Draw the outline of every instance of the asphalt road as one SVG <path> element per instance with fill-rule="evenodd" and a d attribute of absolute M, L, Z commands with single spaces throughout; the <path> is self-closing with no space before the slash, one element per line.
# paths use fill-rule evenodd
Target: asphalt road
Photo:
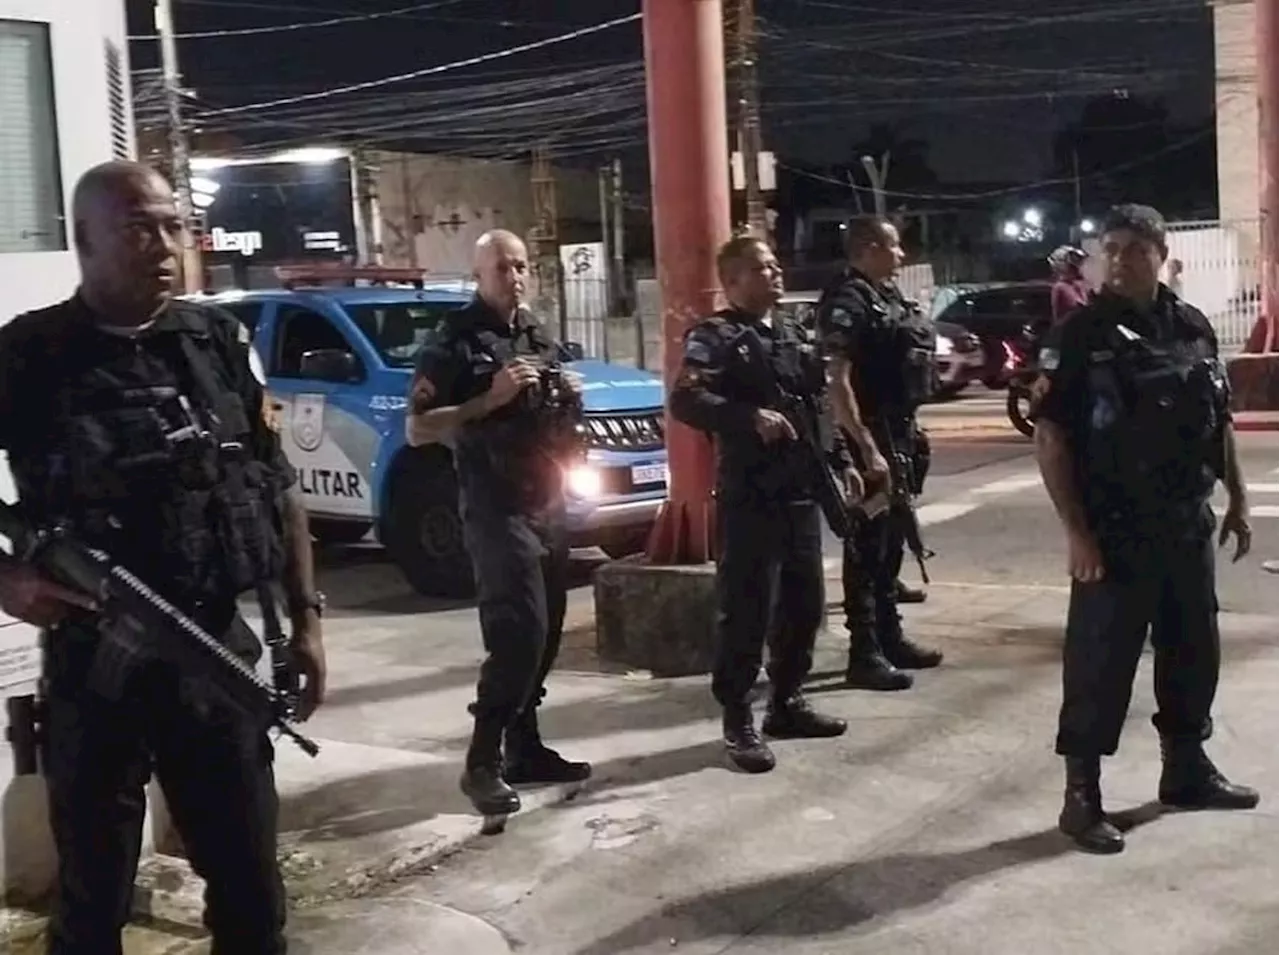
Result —
<path fill-rule="evenodd" d="M 1277 582 L 1260 565 L 1277 555 L 1277 445 L 1273 433 L 1240 436 L 1254 507 L 1255 553 L 1237 564 L 1219 561 L 1224 661 L 1211 752 L 1228 774 L 1261 788 L 1264 803 L 1251 814 L 1166 815 L 1152 801 L 1160 764 L 1151 727 L 1150 658 L 1144 660 L 1121 753 L 1106 765 L 1107 804 L 1132 828 L 1127 852 L 1104 860 L 1075 853 L 1053 829 L 1061 797 L 1061 767 L 1051 750 L 1060 680 L 1058 660 L 1066 592 L 1062 534 L 1036 474 L 1030 442 L 1002 428 L 999 396 L 977 394 L 926 413 L 935 431 L 935 463 L 920 513 L 933 558 L 929 602 L 904 611 L 909 632 L 946 650 L 947 662 L 904 694 L 843 691 L 835 680 L 844 652 L 836 618 L 820 643 L 812 695 L 851 723 L 841 740 L 779 743 L 777 771 L 751 778 L 727 770 L 705 679 L 660 681 L 604 675 L 570 644 L 553 679 L 543 722 L 547 736 L 568 755 L 593 760 L 596 777 L 582 792 L 533 796 L 502 837 L 469 842 L 429 872 L 391 884 L 374 902 L 299 919 L 299 951 L 331 955 L 440 951 L 458 955 L 517 951 L 531 955 L 620 955 L 624 953 L 918 953 L 1000 955 L 1158 951 L 1172 955 L 1263 955 L 1277 950 Z M 466 811 L 455 790 L 478 651 L 474 609 L 413 598 L 375 552 L 332 559 L 322 577 L 336 607 L 328 626 L 336 691 L 312 724 L 331 760 L 350 759 L 330 783 L 290 782 L 294 764 L 282 750 L 283 829 L 310 845 L 376 837 L 407 845 L 408 833 Z M 590 608 L 590 588 L 579 587 L 571 597 L 570 620 L 581 621 Z"/>

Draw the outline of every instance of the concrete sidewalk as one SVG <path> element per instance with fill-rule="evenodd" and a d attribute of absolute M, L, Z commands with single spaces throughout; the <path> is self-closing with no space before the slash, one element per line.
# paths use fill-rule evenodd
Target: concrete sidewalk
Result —
<path fill-rule="evenodd" d="M 480 655 L 474 609 L 462 608 L 412 618 L 370 611 L 327 621 L 332 687 L 329 703 L 308 727 L 323 747 L 315 761 L 285 742 L 277 747 L 283 859 L 293 905 L 290 930 L 299 951 L 328 955 L 448 952 L 452 955 L 488 955 L 512 951 L 508 941 L 488 923 L 424 895 L 416 888 L 470 846 L 490 846 L 493 859 L 510 855 L 519 871 L 523 843 L 568 826 L 598 849 L 626 847 L 660 826 L 691 839 L 710 838 L 698 826 L 717 828 L 726 782 L 715 707 L 704 678 L 662 681 L 608 671 L 595 657 L 593 625 L 581 605 L 569 626 L 559 668 L 552 676 L 543 721 L 547 738 L 571 757 L 592 759 L 597 773 L 582 791 L 555 787 L 524 792 L 525 807 L 502 837 L 486 838 L 456 784 L 470 728 L 466 712 Z M 1054 586 L 937 586 L 924 606 L 905 608 L 912 633 L 947 650 L 947 666 L 921 677 L 919 690 L 905 694 L 851 693 L 838 688 L 844 641 L 829 633 L 820 642 L 813 693 L 855 723 L 844 756 L 825 769 L 818 750 L 785 743 L 784 761 L 806 752 L 801 783 L 778 772 L 733 797 L 767 814 L 788 806 L 788 787 L 799 785 L 816 812 L 859 815 L 844 821 L 856 831 L 892 833 L 914 820 L 962 810 L 955 799 L 1012 771 L 1044 765 L 1036 786 L 1038 802 L 1053 806 L 1060 781 L 1049 734 L 1058 700 L 1057 673 L 1066 588 Z M 1235 838 L 1275 839 L 1276 620 L 1273 615 L 1224 614 L 1223 714 L 1213 752 L 1228 772 L 1263 788 L 1263 809 L 1223 825 L 1223 854 Z M 1126 757 L 1108 778 L 1108 796 L 1118 804 L 1145 805 L 1159 770 L 1154 745 L 1138 728 L 1151 711 L 1149 676 L 1139 678 Z M 198 886 L 152 873 L 148 914 L 190 924 L 199 914 Z M 129 953 L 201 951 L 179 936 L 135 934 Z M 1057 855 L 1065 850 L 1050 832 L 1007 852 Z M 848 806 L 837 795 L 851 763 L 858 768 L 860 795 Z M 812 846 L 802 827 L 788 857 L 797 863 Z M 1055 807 L 1026 822 L 1036 831 L 1052 829 Z M 640 946 L 657 938 L 646 931 L 620 939 Z M 1272 850 L 1268 891 L 1274 908 L 1275 860 Z"/>

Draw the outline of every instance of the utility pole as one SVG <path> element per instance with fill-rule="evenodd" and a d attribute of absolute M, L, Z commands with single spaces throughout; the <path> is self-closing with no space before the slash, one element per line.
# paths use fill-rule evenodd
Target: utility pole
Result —
<path fill-rule="evenodd" d="M 559 288 L 558 213 L 555 176 L 544 145 L 538 145 L 533 148 L 531 172 L 534 223 L 527 236 L 530 261 L 538 278 L 538 309 L 545 314 L 553 312 L 557 317 L 562 339 L 567 338 L 567 318 Z"/>
<path fill-rule="evenodd" d="M 762 150 L 758 78 L 756 68 L 757 37 L 754 0 L 736 0 L 736 23 L 734 31 L 734 65 L 738 98 L 737 134 L 739 151 L 743 168 L 747 226 L 754 235 L 767 238 L 768 229 L 761 190 L 759 164 Z"/>
<path fill-rule="evenodd" d="M 173 0 L 156 0 L 154 8 L 154 24 L 159 36 L 163 89 L 167 109 L 168 145 L 170 176 L 175 195 L 178 212 L 184 226 L 182 234 L 182 277 L 185 292 L 189 294 L 200 291 L 203 286 L 203 268 L 200 250 L 195 241 L 196 226 L 192 196 L 189 146 L 182 116 L 182 91 L 172 4 Z"/>
<path fill-rule="evenodd" d="M 621 158 L 615 158 L 611 165 L 612 238 L 609 248 L 611 252 L 611 282 L 613 290 L 613 301 L 615 309 L 621 309 L 627 287 L 625 268 L 625 203 L 624 199 Z"/>
<path fill-rule="evenodd" d="M 611 208 L 611 166 L 603 165 L 598 168 L 598 192 L 602 251 L 606 262 L 611 261 L 611 253 L 612 241 L 610 228 Z M 615 300 L 617 294 L 610 279 L 610 287 L 606 298 L 611 303 Z"/>
<path fill-rule="evenodd" d="M 878 218 L 887 219 L 887 202 L 885 188 L 889 166 L 890 155 L 887 151 L 882 156 L 879 164 L 869 155 L 862 156 L 860 161 L 869 178 L 873 192 L 875 213 Z"/>

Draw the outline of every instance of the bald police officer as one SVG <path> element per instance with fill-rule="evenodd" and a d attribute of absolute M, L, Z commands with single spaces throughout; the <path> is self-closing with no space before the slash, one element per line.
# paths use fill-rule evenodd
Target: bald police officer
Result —
<path fill-rule="evenodd" d="M 325 669 L 306 515 L 294 476 L 263 416 L 263 385 L 251 368 L 247 333 L 230 314 L 172 298 L 182 227 L 169 186 L 145 165 L 117 162 L 91 169 L 75 186 L 73 236 L 81 272 L 80 289 L 65 302 L 17 318 L 0 330 L 0 445 L 7 453 L 22 507 L 37 526 L 64 522 L 80 539 L 102 549 L 246 660 L 256 660 L 262 648 L 237 611 L 237 596 L 282 574 L 304 683 L 303 717 L 323 699 Z M 206 915 L 216 955 L 273 955 L 284 952 L 285 895 L 276 859 L 277 800 L 267 728 L 191 701 L 178 673 L 165 663 L 148 662 L 118 671 L 95 664 L 96 622 L 79 598 L 7 558 L 0 565 L 0 604 L 8 613 L 45 629 L 46 766 L 52 826 L 58 850 L 58 885 L 48 947 L 54 955 L 119 955 L 121 930 L 129 915 L 145 810 L 143 787 L 154 768 L 193 868 L 206 881 Z"/>
<path fill-rule="evenodd" d="M 452 447 L 459 481 L 464 532 L 477 580 L 480 622 L 486 654 L 471 711 L 476 721 L 460 786 L 481 814 L 499 816 L 519 811 L 520 801 L 511 784 L 577 782 L 590 777 L 590 765 L 566 760 L 542 742 L 536 712 L 545 694 L 544 684 L 558 652 L 566 607 L 569 558 L 562 467 L 554 435 L 542 434 L 524 410 L 523 396 L 541 387 L 539 369 L 561 358 L 560 350 L 523 302 L 528 272 L 525 244 L 511 232 L 497 230 L 482 235 L 475 248 L 476 297 L 469 305 L 447 316 L 419 357 L 406 426 L 410 445 L 441 443 Z"/>

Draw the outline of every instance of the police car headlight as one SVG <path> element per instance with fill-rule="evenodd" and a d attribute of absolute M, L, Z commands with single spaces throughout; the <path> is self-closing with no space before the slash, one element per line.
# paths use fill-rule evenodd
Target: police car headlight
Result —
<path fill-rule="evenodd" d="M 603 483 L 600 471 L 595 467 L 588 465 L 575 465 L 567 470 L 566 475 L 567 490 L 576 497 L 589 499 L 599 497 L 603 489 Z"/>
<path fill-rule="evenodd" d="M 944 356 L 952 354 L 954 347 L 952 341 L 948 338 L 938 335 L 935 339 L 935 351 L 937 355 Z"/>

